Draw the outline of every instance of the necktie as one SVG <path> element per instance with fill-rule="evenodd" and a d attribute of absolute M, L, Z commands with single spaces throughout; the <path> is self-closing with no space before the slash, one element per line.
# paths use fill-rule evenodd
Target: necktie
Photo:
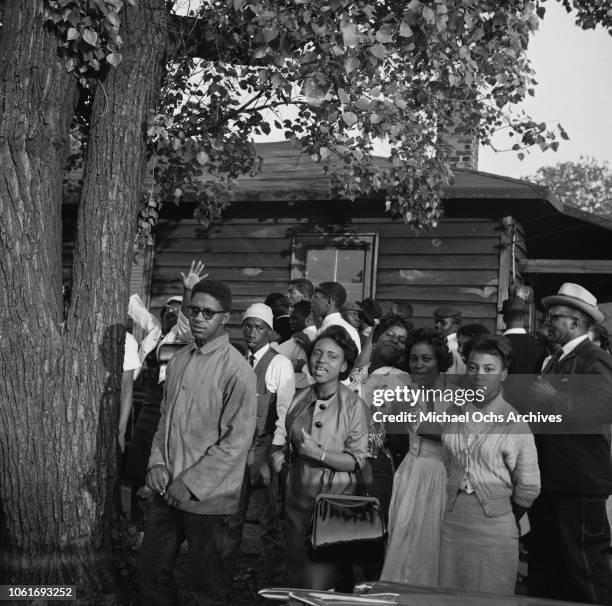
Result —
<path fill-rule="evenodd" d="M 254 368 L 255 364 L 255 356 L 254 354 L 250 354 L 249 359 L 250 366 Z"/>
<path fill-rule="evenodd" d="M 562 348 L 559 348 L 551 358 L 544 369 L 543 368 L 542 374 L 548 374 L 554 371 L 556 366 L 564 352 Z"/>

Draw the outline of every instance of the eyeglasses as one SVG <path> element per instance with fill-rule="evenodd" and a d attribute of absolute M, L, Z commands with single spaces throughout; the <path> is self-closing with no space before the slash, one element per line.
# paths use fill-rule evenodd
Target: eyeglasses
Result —
<path fill-rule="evenodd" d="M 545 316 L 545 321 L 548 322 L 560 318 L 564 318 L 576 320 L 580 319 L 576 317 L 571 315 L 555 313 L 550 313 Z"/>
<path fill-rule="evenodd" d="M 212 320 L 216 314 L 221 314 L 225 313 L 224 309 L 219 311 L 206 308 L 202 308 L 193 305 L 189 305 L 186 310 L 189 318 L 196 319 L 201 313 L 205 321 L 206 320 Z"/>

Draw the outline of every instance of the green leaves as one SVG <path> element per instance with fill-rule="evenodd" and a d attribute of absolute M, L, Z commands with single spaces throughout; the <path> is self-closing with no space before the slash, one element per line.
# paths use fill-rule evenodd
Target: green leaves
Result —
<path fill-rule="evenodd" d="M 351 47 L 357 45 L 359 40 L 357 26 L 353 23 L 347 22 L 343 22 L 340 27 L 341 32 L 343 37 L 343 42 L 345 47 Z"/>
<path fill-rule="evenodd" d="M 345 123 L 349 127 L 354 125 L 357 121 L 357 116 L 355 113 L 351 112 L 346 112 L 341 115 L 342 119 Z"/>
<path fill-rule="evenodd" d="M 316 161 L 323 161 L 334 194 L 350 199 L 384 193 L 391 214 L 403 217 L 417 228 L 435 224 L 441 216 L 440 189 L 449 180 L 448 151 L 441 143 L 442 135 L 458 129 L 487 142 L 500 127 L 515 134 L 515 153 L 523 156 L 531 145 L 554 150 L 567 135 L 561 127 L 555 128 L 521 114 L 508 114 L 508 108 L 532 94 L 535 81 L 525 51 L 537 17 L 535 4 L 521 1 L 389 0 L 357 3 L 346 0 L 212 0 L 202 4 L 195 17 L 206 26 L 206 43 L 217 53 L 203 62 L 181 55 L 172 57 L 154 129 L 149 129 L 150 154 L 165 160 L 157 165 L 156 188 L 158 199 L 196 199 L 201 203 L 197 216 L 208 226 L 230 202 L 232 181 L 242 174 L 254 174 L 260 165 L 251 142 L 252 136 L 280 135 Z M 105 49 L 105 41 L 117 27 L 115 20 L 100 17 L 101 28 L 93 24 L 85 25 L 80 16 L 71 26 L 79 34 L 72 42 L 85 46 L 91 53 L 104 48 L 106 64 L 115 65 L 109 57 L 120 48 Z M 380 139 L 390 151 L 389 163 L 374 162 L 371 155 Z M 95 47 L 80 38 L 85 27 L 99 34 Z M 81 56 L 74 60 L 77 70 L 81 65 Z M 177 187 L 182 196 L 173 196 Z"/>
<path fill-rule="evenodd" d="M 83 86 L 88 86 L 87 78 L 91 77 L 98 78 L 106 63 L 115 68 L 119 65 L 122 57 L 119 51 L 122 45 L 122 40 L 119 34 L 121 19 L 119 13 L 125 3 L 121 0 L 45 0 L 45 10 L 47 22 L 53 27 L 60 42 L 61 53 L 68 71 L 74 73 Z M 127 4 L 134 5 L 132 0 Z"/>
<path fill-rule="evenodd" d="M 386 49 L 384 45 L 380 44 L 375 44 L 370 47 L 370 53 L 379 59 L 384 59 L 386 55 Z"/>
<path fill-rule="evenodd" d="M 119 64 L 121 62 L 122 56 L 120 53 L 113 52 L 106 55 L 106 61 L 111 65 L 116 68 Z"/>
<path fill-rule="evenodd" d="M 358 69 L 361 65 L 360 60 L 355 56 L 351 56 L 346 58 L 343 62 L 344 70 L 349 74 L 354 71 Z"/>
<path fill-rule="evenodd" d="M 405 21 L 404 20 L 400 23 L 399 34 L 400 36 L 408 38 L 413 36 L 413 31 L 409 24 Z"/>

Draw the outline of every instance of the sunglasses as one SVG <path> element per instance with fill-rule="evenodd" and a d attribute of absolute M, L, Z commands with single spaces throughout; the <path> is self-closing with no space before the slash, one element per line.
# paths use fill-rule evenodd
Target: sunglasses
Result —
<path fill-rule="evenodd" d="M 215 315 L 225 313 L 224 309 L 219 311 L 206 308 L 201 308 L 197 306 L 193 305 L 189 305 L 186 310 L 188 317 L 192 319 L 196 319 L 201 313 L 205 321 L 206 320 L 212 320 Z"/>

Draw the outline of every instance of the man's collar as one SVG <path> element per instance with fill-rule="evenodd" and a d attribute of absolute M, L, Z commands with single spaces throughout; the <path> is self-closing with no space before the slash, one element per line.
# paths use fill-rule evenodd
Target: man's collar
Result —
<path fill-rule="evenodd" d="M 247 354 L 247 359 L 249 359 L 251 355 L 254 355 L 256 365 L 263 356 L 270 348 L 270 344 L 268 343 L 254 353 L 249 351 L 248 356 Z"/>
<path fill-rule="evenodd" d="M 571 340 L 562 346 L 563 353 L 559 359 L 562 360 L 567 356 L 581 343 L 586 339 L 588 339 L 588 334 L 584 334 Z"/>
<path fill-rule="evenodd" d="M 526 330 L 523 328 L 511 328 L 506 330 L 503 334 L 504 336 L 509 335 L 516 334 L 520 334 L 522 335 L 527 334 Z"/>
<path fill-rule="evenodd" d="M 336 322 L 339 320 L 343 320 L 342 316 L 341 316 L 340 312 L 334 312 L 324 317 L 321 327 L 326 326 L 332 322 Z"/>
<path fill-rule="evenodd" d="M 201 346 L 199 346 L 194 341 L 193 345 L 194 349 L 197 349 L 200 353 L 205 354 L 219 349 L 229 343 L 229 337 L 228 333 L 224 332 L 219 336 L 205 343 Z"/>

